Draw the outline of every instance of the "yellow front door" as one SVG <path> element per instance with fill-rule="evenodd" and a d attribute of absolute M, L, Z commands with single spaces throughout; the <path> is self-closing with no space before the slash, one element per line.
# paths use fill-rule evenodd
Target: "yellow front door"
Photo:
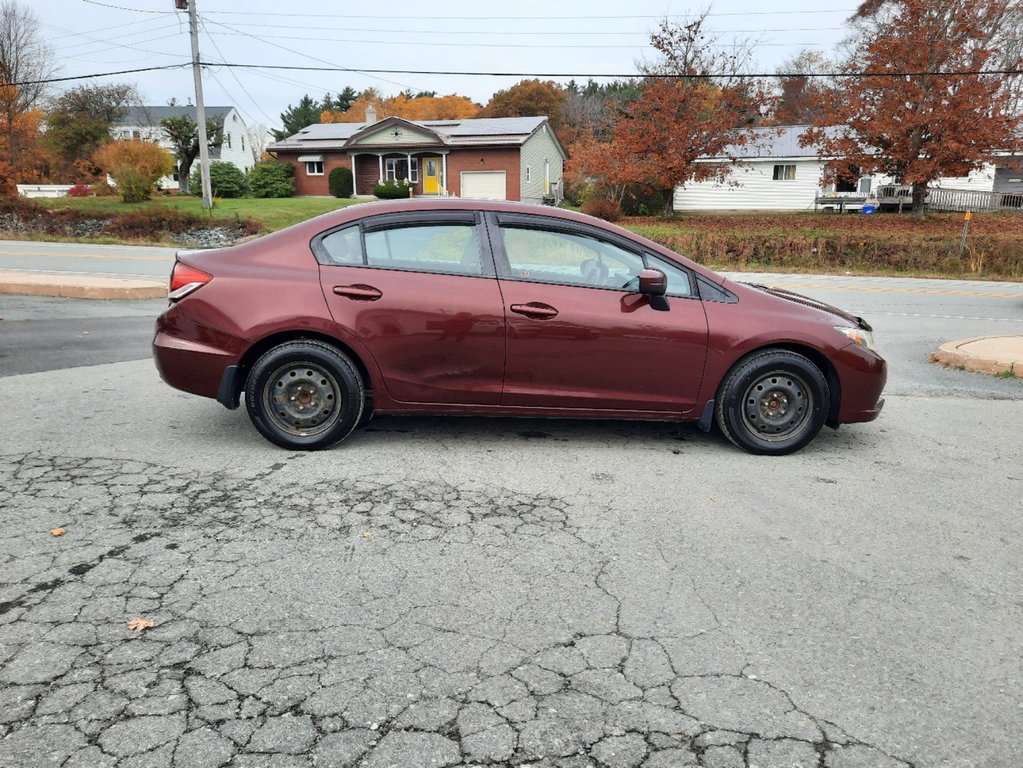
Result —
<path fill-rule="evenodd" d="M 428 157 L 424 159 L 423 190 L 423 194 L 439 194 L 440 188 L 440 159 L 435 157 Z"/>

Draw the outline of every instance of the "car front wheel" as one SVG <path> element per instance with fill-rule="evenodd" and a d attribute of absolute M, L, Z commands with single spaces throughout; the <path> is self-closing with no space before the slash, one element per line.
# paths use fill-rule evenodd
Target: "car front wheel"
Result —
<path fill-rule="evenodd" d="M 271 442 L 290 450 L 315 450 L 330 447 L 348 436 L 360 420 L 365 402 L 365 388 L 357 369 L 346 355 L 330 345 L 315 341 L 297 341 L 282 344 L 269 350 L 252 367 L 247 380 L 245 394 L 246 406 L 250 419 L 259 432 Z"/>
<path fill-rule="evenodd" d="M 766 455 L 785 455 L 801 449 L 816 436 L 824 424 L 830 405 L 830 392 L 826 378 L 815 364 L 802 355 L 784 350 L 765 350 L 740 361 L 722 381 L 717 400 L 717 422 L 725 436 L 735 445 L 751 453 Z"/>

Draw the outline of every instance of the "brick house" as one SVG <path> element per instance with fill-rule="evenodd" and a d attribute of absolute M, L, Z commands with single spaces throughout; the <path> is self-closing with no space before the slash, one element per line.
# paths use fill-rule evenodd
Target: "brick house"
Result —
<path fill-rule="evenodd" d="M 345 165 L 353 171 L 356 197 L 371 197 L 374 186 L 383 180 L 410 180 L 414 195 L 442 195 L 534 202 L 560 200 L 563 163 L 566 156 L 545 116 L 415 121 L 391 116 L 376 122 L 374 112 L 369 110 L 366 123 L 314 124 L 268 147 L 269 154 L 294 165 L 297 196 L 328 196 L 328 176 L 333 168 Z"/>

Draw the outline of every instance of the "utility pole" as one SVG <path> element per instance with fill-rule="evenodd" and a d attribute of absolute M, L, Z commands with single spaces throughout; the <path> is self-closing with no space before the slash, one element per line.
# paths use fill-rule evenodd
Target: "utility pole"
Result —
<path fill-rule="evenodd" d="M 198 26 L 196 0 L 175 0 L 175 7 L 181 9 L 183 5 L 187 3 L 192 55 L 192 67 L 194 80 L 196 107 L 196 119 L 198 130 L 200 168 L 201 176 L 202 202 L 203 208 L 207 211 L 212 210 L 212 194 L 209 170 L 209 162 L 208 141 L 203 96 L 198 35 Z"/>

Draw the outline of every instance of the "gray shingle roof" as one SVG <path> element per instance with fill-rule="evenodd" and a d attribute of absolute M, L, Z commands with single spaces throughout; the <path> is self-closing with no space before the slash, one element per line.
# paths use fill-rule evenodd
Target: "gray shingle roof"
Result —
<path fill-rule="evenodd" d="M 147 126 L 158 127 L 163 118 L 187 115 L 195 122 L 196 116 L 196 107 L 192 105 L 181 105 L 177 106 L 137 106 L 129 108 L 124 117 L 114 124 L 122 126 Z M 231 112 L 234 108 L 230 106 L 204 106 L 206 117 L 225 116 Z"/>
<path fill-rule="evenodd" d="M 816 158 L 819 153 L 819 145 L 800 146 L 799 139 L 810 126 L 804 125 L 786 126 L 760 127 L 748 129 L 749 140 L 744 145 L 730 145 L 725 148 L 722 157 L 755 158 Z M 838 131 L 837 129 L 825 128 L 826 132 Z"/>

